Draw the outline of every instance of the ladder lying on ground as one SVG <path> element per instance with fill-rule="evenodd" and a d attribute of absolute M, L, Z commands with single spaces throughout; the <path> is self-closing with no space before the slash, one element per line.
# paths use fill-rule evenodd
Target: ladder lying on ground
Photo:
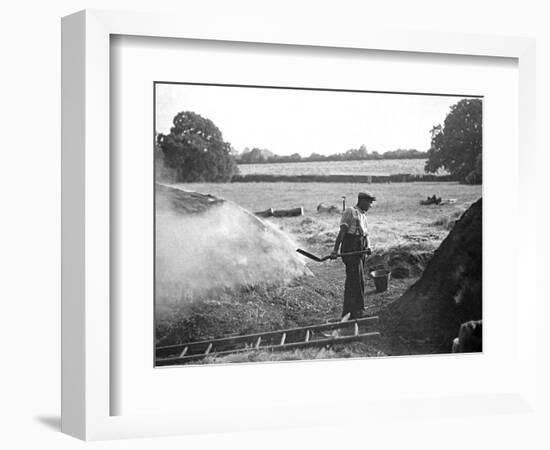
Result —
<path fill-rule="evenodd" d="M 221 338 L 160 347 L 156 348 L 156 366 L 184 364 L 191 361 L 199 360 L 208 356 L 223 356 L 231 354 L 256 350 L 265 351 L 282 351 L 315 346 L 327 346 L 365 340 L 374 337 L 379 336 L 379 332 L 369 330 L 378 320 L 378 315 L 359 319 L 349 320 L 346 315 L 341 321 L 273 331 L 237 336 L 232 336 Z"/>

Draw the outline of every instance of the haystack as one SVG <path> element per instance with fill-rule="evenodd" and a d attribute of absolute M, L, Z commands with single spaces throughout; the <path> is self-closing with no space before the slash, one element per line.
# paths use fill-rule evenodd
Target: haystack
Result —
<path fill-rule="evenodd" d="M 435 252 L 420 279 L 399 298 L 388 307 L 385 316 L 392 329 L 391 332 L 410 340 L 421 340 L 429 342 L 435 352 L 451 351 L 452 341 L 464 321 L 482 319 L 482 199 L 478 199 L 459 219 L 447 237 Z"/>

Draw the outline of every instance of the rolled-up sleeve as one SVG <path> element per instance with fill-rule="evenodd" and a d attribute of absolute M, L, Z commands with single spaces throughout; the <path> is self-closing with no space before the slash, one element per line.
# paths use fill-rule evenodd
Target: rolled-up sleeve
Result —
<path fill-rule="evenodd" d="M 345 226 L 349 229 L 351 227 L 353 220 L 353 215 L 352 211 L 349 207 L 347 210 L 346 208 L 342 214 L 340 222 L 340 226 Z"/>

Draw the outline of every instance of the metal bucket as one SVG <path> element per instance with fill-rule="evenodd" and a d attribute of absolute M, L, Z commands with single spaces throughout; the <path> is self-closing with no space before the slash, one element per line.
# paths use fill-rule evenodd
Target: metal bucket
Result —
<path fill-rule="evenodd" d="M 383 292 L 387 290 L 390 277 L 390 271 L 385 269 L 378 269 L 380 270 L 373 270 L 370 274 L 374 281 L 376 290 L 378 292 Z"/>

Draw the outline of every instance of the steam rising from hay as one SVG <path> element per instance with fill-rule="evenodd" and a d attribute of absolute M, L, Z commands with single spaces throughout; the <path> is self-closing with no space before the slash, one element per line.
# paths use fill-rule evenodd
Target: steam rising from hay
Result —
<path fill-rule="evenodd" d="M 273 225 L 260 219 L 233 203 L 195 193 L 191 193 L 164 186 L 157 186 L 156 205 L 156 297 L 159 304 L 175 303 L 192 300 L 197 297 L 212 294 L 216 291 L 272 284 L 284 284 L 299 276 L 310 274 L 303 259 L 295 251 L 296 245 L 291 238 Z"/>

